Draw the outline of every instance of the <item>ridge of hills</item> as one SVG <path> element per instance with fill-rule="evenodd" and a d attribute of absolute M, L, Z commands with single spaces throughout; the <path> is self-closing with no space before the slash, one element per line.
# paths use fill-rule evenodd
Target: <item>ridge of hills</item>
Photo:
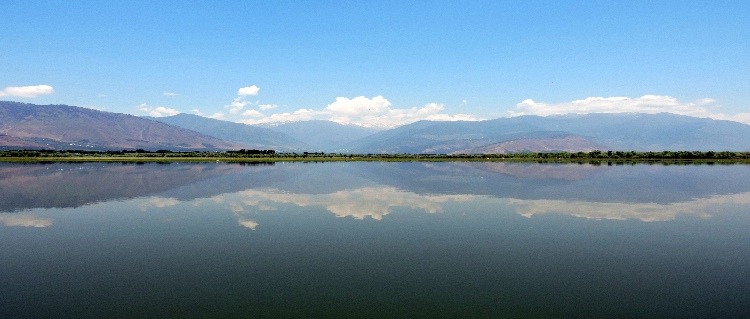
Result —
<path fill-rule="evenodd" d="M 353 152 L 394 153 L 480 153 L 492 144 L 515 141 L 512 151 L 544 152 L 549 151 L 585 151 L 595 146 L 602 150 L 651 151 L 706 151 L 710 150 L 733 151 L 750 151 L 750 125 L 735 122 L 692 117 L 667 113 L 652 114 L 636 113 L 593 113 L 589 114 L 553 116 L 523 116 L 474 122 L 443 122 L 421 121 L 399 127 L 363 138 L 348 148 Z M 567 136 L 565 144 L 557 146 L 553 141 Z M 543 147 L 532 147 L 535 143 Z"/>
<path fill-rule="evenodd" d="M 74 149 L 107 150 L 133 149 L 185 151 L 190 150 L 274 149 L 280 152 L 300 152 L 304 151 L 354 153 L 424 153 L 447 154 L 543 152 L 609 150 L 636 151 L 750 151 L 750 125 L 735 122 L 692 117 L 667 113 L 653 114 L 633 113 L 587 114 L 552 116 L 523 116 L 481 121 L 420 121 L 383 131 L 319 120 L 285 123 L 267 126 L 248 125 L 187 114 L 156 118 L 147 118 L 64 105 L 38 105 L 0 100 L 0 149 Z"/>
<path fill-rule="evenodd" d="M 256 149 L 273 149 L 280 152 L 301 152 L 305 151 L 324 152 L 339 152 L 344 151 L 345 146 L 359 139 L 377 132 L 377 130 L 351 125 L 345 125 L 330 121 L 321 120 L 299 121 L 276 123 L 272 125 L 249 125 L 204 117 L 196 115 L 182 113 L 166 117 L 144 117 L 149 119 L 192 130 L 210 136 L 251 146 Z"/>
<path fill-rule="evenodd" d="M 136 149 L 157 150 L 161 149 L 176 150 L 216 150 L 240 148 L 245 145 L 229 142 L 186 129 L 126 114 L 114 113 L 67 105 L 38 105 L 15 102 L 0 101 L 0 149 L 23 148 L 28 149 L 68 149 L 101 150 Z"/>
<path fill-rule="evenodd" d="M 152 120 L 195 131 L 202 134 L 224 140 L 246 145 L 250 148 L 255 149 L 272 149 L 281 152 L 292 152 L 309 150 L 313 148 L 311 145 L 296 139 L 291 136 L 268 128 L 255 126 L 208 118 L 196 115 L 183 113 L 166 117 L 144 117 Z"/>

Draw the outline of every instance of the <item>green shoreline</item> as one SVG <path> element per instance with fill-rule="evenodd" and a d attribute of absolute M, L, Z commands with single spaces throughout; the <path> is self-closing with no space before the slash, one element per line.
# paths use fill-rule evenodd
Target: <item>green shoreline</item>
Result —
<path fill-rule="evenodd" d="M 704 152 L 700 151 L 626 152 L 599 151 L 571 153 L 567 152 L 539 153 L 487 154 L 355 154 L 325 153 L 292 153 L 246 154 L 235 152 L 178 152 L 160 151 L 156 152 L 134 151 L 101 152 L 97 151 L 51 151 L 5 150 L 0 152 L 0 162 L 26 163 L 63 162 L 117 162 L 126 163 L 155 162 L 159 163 L 180 162 L 217 162 L 240 163 L 299 162 L 370 161 L 375 162 L 440 162 L 451 161 L 474 162 L 525 162 L 548 163 L 588 163 L 596 165 L 606 164 L 645 163 L 680 164 L 698 163 L 703 164 L 750 164 L 750 152 Z"/>

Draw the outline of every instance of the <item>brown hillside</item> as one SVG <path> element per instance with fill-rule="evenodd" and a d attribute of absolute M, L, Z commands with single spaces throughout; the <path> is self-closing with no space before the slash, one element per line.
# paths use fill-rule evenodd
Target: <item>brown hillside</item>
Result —
<path fill-rule="evenodd" d="M 193 131 L 130 115 L 100 111 L 78 107 L 62 105 L 37 105 L 12 102 L 0 102 L 0 134 L 7 136 L 0 140 L 0 147 L 8 147 L 13 145 L 57 149 L 133 149 L 206 150 L 238 149 L 245 146 L 201 134 Z"/>

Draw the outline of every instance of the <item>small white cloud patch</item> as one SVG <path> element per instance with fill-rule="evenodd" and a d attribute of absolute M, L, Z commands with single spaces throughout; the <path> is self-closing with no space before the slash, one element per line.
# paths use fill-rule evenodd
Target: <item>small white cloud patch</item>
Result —
<path fill-rule="evenodd" d="M 41 95 L 46 95 L 54 93 L 54 87 L 47 85 L 36 85 L 34 86 L 28 86 L 8 87 L 4 88 L 0 93 L 0 97 L 7 97 L 5 96 L 14 97 L 20 97 L 33 98 L 37 97 Z"/>
<path fill-rule="evenodd" d="M 258 119 L 247 119 L 240 122 L 242 123 L 250 125 L 265 123 L 283 122 L 296 121 L 303 121 L 317 119 L 322 118 L 321 116 L 322 112 L 309 109 L 300 109 L 293 112 L 272 114 L 272 115 Z"/>
<path fill-rule="evenodd" d="M 225 118 L 225 114 L 223 113 L 218 112 L 207 117 L 214 119 L 223 119 Z"/>
<path fill-rule="evenodd" d="M 239 89 L 237 95 L 242 96 L 254 96 L 258 95 L 260 89 L 259 87 L 255 85 L 250 85 L 252 86 L 243 87 Z"/>
<path fill-rule="evenodd" d="M 182 113 L 174 108 L 162 107 L 164 106 L 152 107 L 148 106 L 147 103 L 143 103 L 138 106 L 138 109 L 142 112 L 147 113 L 151 116 L 156 117 L 162 117 L 176 115 Z"/>
<path fill-rule="evenodd" d="M 246 101 L 241 97 L 236 97 L 229 106 L 230 112 L 232 114 L 236 114 L 240 112 L 245 106 L 249 104 L 250 103 Z"/>
<path fill-rule="evenodd" d="M 255 85 L 250 85 L 252 86 L 242 87 L 238 89 L 237 95 L 230 104 L 226 106 L 229 110 L 229 114 L 238 114 L 248 105 L 252 103 L 244 99 L 248 96 L 257 96 L 259 92 L 260 88 Z"/>
<path fill-rule="evenodd" d="M 262 113 L 256 110 L 246 110 L 242 115 L 246 117 L 262 117 L 263 115 Z"/>

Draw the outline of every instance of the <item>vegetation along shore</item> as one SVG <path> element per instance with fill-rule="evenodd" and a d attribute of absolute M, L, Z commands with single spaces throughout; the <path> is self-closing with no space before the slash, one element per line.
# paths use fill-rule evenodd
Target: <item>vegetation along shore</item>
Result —
<path fill-rule="evenodd" d="M 101 151 L 71 150 L 0 150 L 0 162 L 177 162 L 210 161 L 233 162 L 269 162 L 292 161 L 508 161 L 600 163 L 605 162 L 626 163 L 624 162 L 701 163 L 750 163 L 750 152 L 708 151 L 667 151 L 655 152 L 617 151 L 567 152 L 541 152 L 494 154 L 356 154 L 313 152 L 291 153 L 278 153 L 272 150 L 248 150 L 207 152 L 203 151 L 179 152 L 165 150 L 149 151 L 139 149 L 135 150 Z"/>

